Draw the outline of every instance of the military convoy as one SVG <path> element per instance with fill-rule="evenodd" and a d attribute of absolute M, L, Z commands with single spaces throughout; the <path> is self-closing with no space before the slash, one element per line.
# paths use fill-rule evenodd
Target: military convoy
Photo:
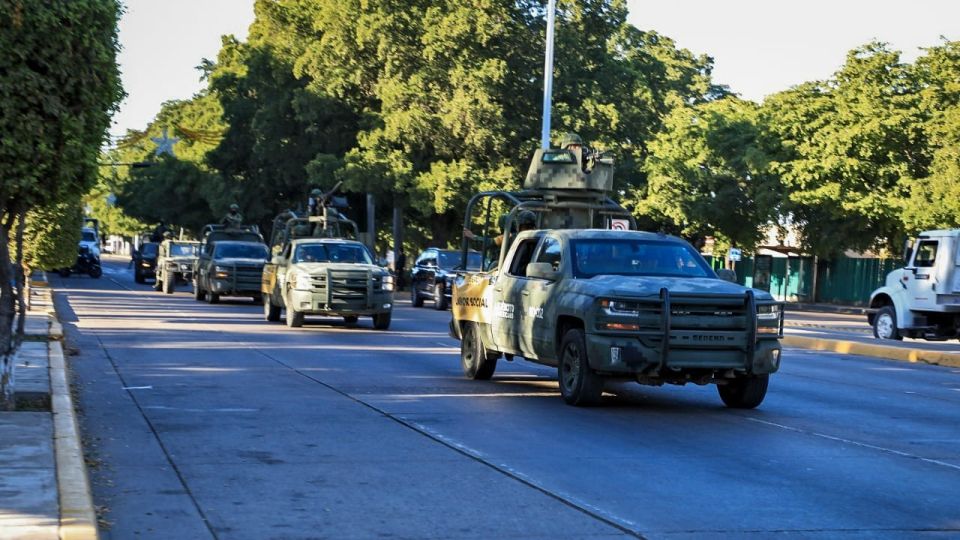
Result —
<path fill-rule="evenodd" d="M 521 192 L 494 191 L 477 194 L 468 204 L 465 228 L 468 232 L 477 221 L 489 230 L 493 201 L 501 201 L 508 210 L 501 234 L 493 239 L 483 235 L 483 253 L 490 252 L 486 271 L 460 273 L 454 282 L 451 335 L 461 341 L 461 366 L 468 379 L 490 379 L 499 359 L 520 357 L 557 368 L 561 396 L 571 405 L 585 405 L 599 401 L 607 379 L 631 379 L 644 384 L 716 384 L 722 401 L 731 408 L 754 408 L 765 399 L 769 375 L 779 369 L 783 320 L 782 306 L 766 293 L 721 280 L 694 248 L 680 238 L 637 231 L 631 214 L 605 195 L 612 189 L 613 161 L 596 155 L 587 169 L 582 148 L 537 150 Z M 536 215 L 536 227 L 517 232 L 513 225 L 523 211 Z M 461 247 L 464 261 L 469 247 L 467 237 Z"/>
<path fill-rule="evenodd" d="M 885 284 L 870 295 L 868 322 L 872 325 L 875 338 L 887 340 L 900 340 L 906 337 L 939 341 L 960 337 L 960 229 L 925 231 L 905 246 L 903 261 L 906 267 L 889 272 Z"/>
<path fill-rule="evenodd" d="M 212 304 L 219 302 L 221 296 L 247 296 L 256 302 L 260 301 L 260 283 L 263 267 L 268 258 L 268 251 L 262 236 L 255 225 L 232 226 L 211 224 L 204 227 L 198 249 L 198 257 L 193 271 L 195 300 L 201 301 L 205 299 Z"/>
<path fill-rule="evenodd" d="M 289 210 L 274 218 L 271 240 L 271 259 L 263 268 L 261 287 L 264 316 L 267 321 L 279 321 L 282 309 L 287 326 L 301 327 L 307 315 L 342 317 L 346 324 L 355 324 L 361 316 L 371 316 L 375 330 L 389 329 L 392 315 L 393 276 L 385 269 L 377 265 L 374 257 L 365 245 L 349 238 L 358 236 L 356 224 L 347 218 L 332 205 L 323 204 L 330 197 L 324 197 L 315 213 L 320 215 L 303 216 Z"/>

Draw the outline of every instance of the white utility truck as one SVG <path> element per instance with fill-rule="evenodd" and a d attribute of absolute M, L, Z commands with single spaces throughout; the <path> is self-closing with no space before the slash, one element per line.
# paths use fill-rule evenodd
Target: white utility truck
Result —
<path fill-rule="evenodd" d="M 907 243 L 904 250 L 905 267 L 892 271 L 887 275 L 885 285 L 872 293 L 870 298 L 868 319 L 878 339 L 900 340 L 905 337 L 940 341 L 960 337 L 960 229 L 926 231 Z"/>

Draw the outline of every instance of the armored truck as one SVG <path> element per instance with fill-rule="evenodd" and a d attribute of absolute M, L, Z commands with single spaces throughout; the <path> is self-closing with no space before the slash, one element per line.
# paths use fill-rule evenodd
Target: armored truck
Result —
<path fill-rule="evenodd" d="M 219 302 L 221 296 L 248 296 L 256 302 L 260 302 L 260 283 L 263 267 L 268 258 L 268 250 L 256 226 L 244 225 L 237 227 L 222 225 L 206 225 L 203 230 L 198 250 L 198 256 L 194 272 L 194 297 L 199 301 L 206 299 L 212 304 Z"/>
<path fill-rule="evenodd" d="M 364 244 L 343 237 L 356 235 L 356 225 L 334 208 L 324 208 L 320 216 L 301 216 L 293 212 L 286 212 L 274 219 L 270 262 L 264 266 L 261 283 L 264 316 L 267 321 L 279 321 L 282 309 L 287 326 L 302 327 L 306 315 L 342 317 L 346 324 L 355 324 L 361 316 L 372 316 L 374 329 L 387 330 L 391 321 L 394 278 L 387 270 L 377 265 L 373 256 Z"/>
<path fill-rule="evenodd" d="M 872 293 L 869 302 L 868 322 L 872 325 L 875 338 L 886 340 L 900 340 L 906 337 L 940 341 L 960 337 L 960 229 L 926 231 L 905 245 L 903 260 L 906 267 L 891 271 L 886 277 L 885 284 Z"/>
<path fill-rule="evenodd" d="M 159 245 L 156 270 L 156 278 L 154 288 L 168 294 L 173 294 L 177 285 L 181 283 L 188 283 L 192 281 L 193 271 L 196 264 L 199 242 L 194 241 L 176 240 L 166 239 Z"/>
<path fill-rule="evenodd" d="M 720 279 L 692 246 L 677 237 L 637 231 L 630 213 L 604 195 L 612 186 L 612 161 L 595 160 L 591 171 L 585 171 L 579 154 L 555 149 L 537 150 L 522 192 L 490 192 L 476 195 L 468 205 L 465 230 L 476 224 L 473 208 L 490 208 L 489 198 L 511 202 L 495 258 L 491 258 L 488 271 L 459 273 L 454 283 L 451 334 L 461 341 L 461 366 L 468 379 L 490 379 L 499 359 L 520 357 L 557 368 L 561 396 L 570 405 L 587 405 L 600 400 L 606 379 L 627 379 L 650 385 L 716 384 L 722 401 L 731 408 L 757 407 L 766 395 L 769 375 L 780 368 L 783 309 L 769 294 Z M 536 227 L 514 233 L 511 223 L 522 210 L 536 213 Z M 479 222 L 489 225 L 492 216 L 480 216 Z M 464 260 L 469 241 L 463 240 Z"/>

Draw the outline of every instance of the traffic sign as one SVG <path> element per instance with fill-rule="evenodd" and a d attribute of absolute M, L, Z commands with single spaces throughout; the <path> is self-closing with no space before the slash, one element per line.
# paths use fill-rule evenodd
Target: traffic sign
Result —
<path fill-rule="evenodd" d="M 741 249 L 730 247 L 727 258 L 732 261 L 738 262 L 741 261 L 742 254 Z"/>
<path fill-rule="evenodd" d="M 610 228 L 613 230 L 626 231 L 630 229 L 630 225 L 629 220 L 625 219 L 611 219 L 611 223 Z"/>

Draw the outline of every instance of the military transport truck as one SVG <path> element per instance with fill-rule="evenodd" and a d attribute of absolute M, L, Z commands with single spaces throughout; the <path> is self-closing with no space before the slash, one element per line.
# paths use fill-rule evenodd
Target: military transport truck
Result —
<path fill-rule="evenodd" d="M 728 407 L 754 408 L 765 398 L 769 375 L 779 369 L 783 320 L 782 306 L 767 293 L 722 280 L 686 241 L 667 235 L 639 232 L 628 212 L 604 195 L 612 188 L 612 160 L 595 159 L 592 169 L 585 171 L 579 153 L 554 149 L 537 151 L 521 192 L 483 192 L 469 201 L 465 229 L 476 223 L 475 208 L 490 208 L 490 198 L 510 202 L 497 255 L 486 272 L 462 272 L 454 282 L 451 334 L 461 341 L 461 365 L 467 378 L 490 379 L 500 357 L 520 357 L 557 368 L 561 395 L 569 405 L 584 405 L 598 401 L 607 379 L 628 379 L 651 385 L 716 384 L 721 398 Z M 511 224 L 522 211 L 535 212 L 537 227 L 514 233 Z M 484 225 L 492 222 L 490 214 L 479 218 Z"/>
<path fill-rule="evenodd" d="M 960 229 L 925 231 L 905 246 L 903 260 L 906 267 L 889 272 L 885 284 L 871 294 L 869 305 L 872 310 L 867 315 L 875 336 L 880 339 L 900 340 L 904 337 L 917 338 L 938 341 L 960 337 Z"/>
<path fill-rule="evenodd" d="M 158 252 L 155 283 L 154 288 L 168 294 L 173 294 L 178 283 L 188 283 L 192 281 L 193 272 L 197 259 L 199 242 L 191 241 L 166 239 L 160 244 Z"/>
<path fill-rule="evenodd" d="M 266 321 L 278 321 L 283 310 L 287 326 L 302 327 L 306 315 L 342 317 L 347 324 L 355 324 L 361 316 L 372 316 L 375 329 L 384 330 L 389 329 L 392 313 L 393 276 L 385 269 L 377 265 L 373 256 L 364 244 L 341 237 L 356 236 L 357 226 L 334 208 L 325 208 L 319 216 L 300 216 L 293 212 L 286 212 L 274 219 L 270 262 L 264 266 L 261 287 L 264 314 Z"/>
<path fill-rule="evenodd" d="M 194 298 L 199 301 L 206 299 L 212 304 L 219 302 L 221 296 L 248 296 L 256 302 L 260 301 L 260 283 L 263 267 L 268 258 L 268 250 L 256 226 L 250 225 L 231 227 L 224 225 L 206 225 L 202 231 L 197 260 L 194 270 Z"/>

